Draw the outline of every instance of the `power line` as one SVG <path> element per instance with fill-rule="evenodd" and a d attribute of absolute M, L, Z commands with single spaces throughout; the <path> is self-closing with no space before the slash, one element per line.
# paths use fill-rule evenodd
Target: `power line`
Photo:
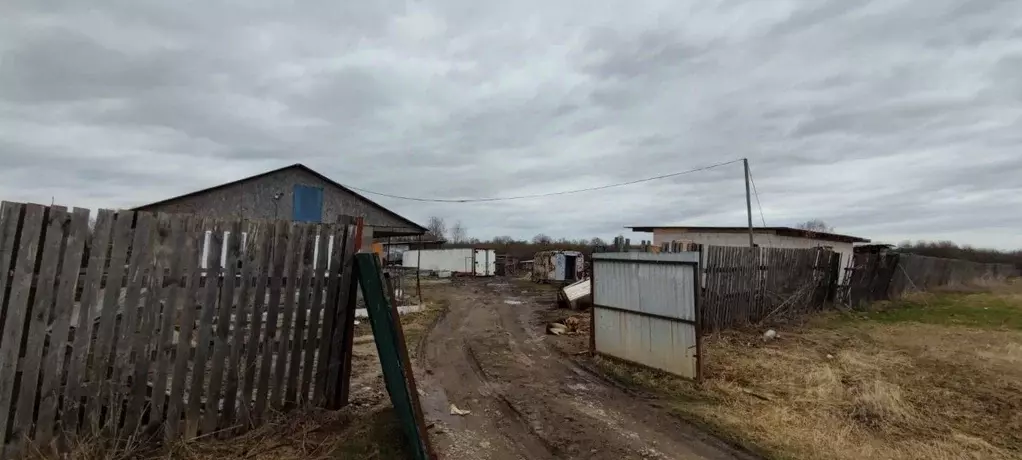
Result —
<path fill-rule="evenodd" d="M 397 199 L 421 202 L 458 203 L 506 201 L 563 195 L 614 188 L 689 174 L 739 162 L 741 158 L 730 161 L 684 171 L 666 174 L 625 182 L 580 189 L 518 196 L 463 199 L 441 199 L 412 197 L 383 193 L 346 185 L 345 187 L 364 193 Z"/>
<path fill-rule="evenodd" d="M 763 225 L 765 227 L 767 226 L 758 194 L 750 166 L 749 171 L 749 176 L 752 187 Z"/>

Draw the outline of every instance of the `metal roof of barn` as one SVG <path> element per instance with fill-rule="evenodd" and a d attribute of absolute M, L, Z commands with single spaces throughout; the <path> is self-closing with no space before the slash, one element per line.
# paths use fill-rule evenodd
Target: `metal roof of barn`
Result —
<path fill-rule="evenodd" d="M 155 202 L 133 208 L 132 211 L 144 211 L 149 208 L 170 203 L 178 200 L 195 196 L 236 185 L 242 184 L 247 182 L 291 169 L 295 169 L 300 170 L 315 176 L 329 184 L 346 192 L 365 202 L 371 206 L 391 215 L 397 219 L 409 224 L 409 226 L 425 233 L 428 229 L 392 211 L 320 173 L 300 163 L 296 163 L 291 165 L 279 168 L 229 182 Z"/>
<path fill-rule="evenodd" d="M 800 237 L 810 239 L 850 243 L 869 243 L 869 239 L 854 236 L 832 233 L 807 230 L 788 227 L 773 227 L 752 227 L 755 234 L 774 234 L 784 236 Z M 739 233 L 748 233 L 749 227 L 690 226 L 666 226 L 642 226 L 624 227 L 636 232 L 652 233 L 656 230 L 678 230 L 696 232 Z"/>

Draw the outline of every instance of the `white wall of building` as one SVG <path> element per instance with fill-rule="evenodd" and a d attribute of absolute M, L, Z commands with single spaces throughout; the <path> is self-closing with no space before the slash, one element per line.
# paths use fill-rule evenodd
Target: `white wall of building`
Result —
<path fill-rule="evenodd" d="M 761 247 L 799 249 L 804 249 L 820 247 L 830 247 L 841 256 L 841 282 L 844 282 L 845 271 L 843 269 L 851 263 L 854 252 L 852 243 L 840 242 L 818 239 L 770 234 L 754 233 L 754 243 Z M 653 243 L 658 246 L 664 243 L 678 240 L 683 241 L 691 241 L 698 244 L 722 246 L 732 246 L 747 247 L 749 243 L 749 233 L 688 231 L 677 229 L 654 229 Z"/>

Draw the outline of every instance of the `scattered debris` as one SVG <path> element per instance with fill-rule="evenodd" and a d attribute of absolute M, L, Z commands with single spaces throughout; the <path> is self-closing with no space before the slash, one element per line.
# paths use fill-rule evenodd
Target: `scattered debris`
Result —
<path fill-rule="evenodd" d="M 471 414 L 471 410 L 464 410 L 457 408 L 453 403 L 451 404 L 450 405 L 450 414 L 453 415 L 463 416 Z"/>
<path fill-rule="evenodd" d="M 775 339 L 779 337 L 776 331 L 772 329 L 770 329 L 765 332 L 763 336 L 763 340 L 766 341 L 770 341 Z"/>
<path fill-rule="evenodd" d="M 558 294 L 558 302 L 559 306 L 577 310 L 583 309 L 591 304 L 591 279 L 584 279 L 571 284 L 562 289 Z"/>
<path fill-rule="evenodd" d="M 834 357 L 833 355 L 829 354 L 827 354 L 826 357 L 829 361 L 829 359 L 833 359 Z"/>
<path fill-rule="evenodd" d="M 558 322 L 552 322 L 547 324 L 547 333 L 554 335 L 574 335 L 578 334 L 582 331 L 583 321 L 581 317 L 577 316 L 570 316 Z"/>
<path fill-rule="evenodd" d="M 505 304 L 514 305 L 519 305 L 523 303 L 522 301 L 518 300 L 507 299 L 503 301 Z"/>
<path fill-rule="evenodd" d="M 424 309 L 424 305 L 418 304 L 420 305 L 397 306 L 399 315 L 403 315 L 409 313 L 415 313 L 420 311 Z M 368 314 L 366 308 L 357 308 L 355 314 L 356 318 L 368 318 Z"/>

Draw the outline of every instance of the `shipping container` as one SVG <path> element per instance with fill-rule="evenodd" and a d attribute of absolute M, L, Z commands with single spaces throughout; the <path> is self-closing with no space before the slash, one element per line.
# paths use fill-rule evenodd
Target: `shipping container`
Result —
<path fill-rule="evenodd" d="M 408 250 L 403 255 L 402 266 L 408 268 L 418 268 L 423 271 L 446 272 L 479 276 L 494 276 L 496 271 L 496 250 L 465 248 L 450 249 Z"/>

